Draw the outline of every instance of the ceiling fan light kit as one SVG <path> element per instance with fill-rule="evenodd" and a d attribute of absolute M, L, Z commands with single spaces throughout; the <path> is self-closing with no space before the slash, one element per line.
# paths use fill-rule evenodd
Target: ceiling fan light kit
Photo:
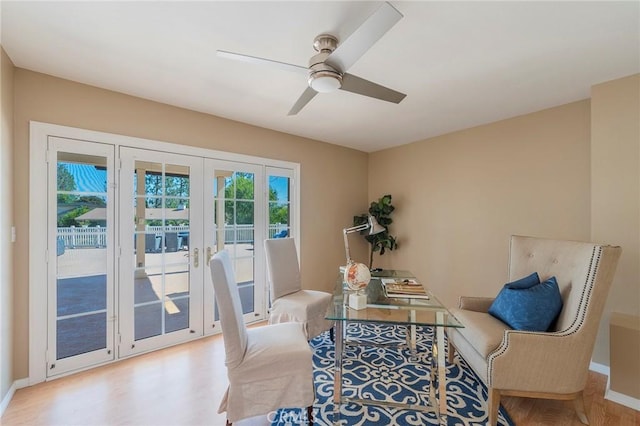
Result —
<path fill-rule="evenodd" d="M 321 34 L 314 39 L 313 47 L 319 53 L 311 57 L 309 64 L 309 72 L 308 85 L 317 92 L 322 93 L 328 93 L 340 89 L 342 85 L 342 74 L 332 67 L 324 62 L 335 49 L 338 43 L 337 37 L 327 34 Z"/>
<path fill-rule="evenodd" d="M 288 115 L 296 115 L 318 93 L 326 93 L 335 91 L 339 89 L 361 95 L 398 104 L 406 95 L 364 79 L 347 73 L 347 69 L 354 63 L 393 26 L 404 16 L 388 3 L 384 4 L 370 16 L 348 37 L 338 47 L 338 40 L 335 36 L 328 34 L 321 34 L 314 38 L 313 47 L 318 53 L 310 58 L 308 69 L 308 87 L 297 100 Z M 297 65 L 218 50 L 218 55 L 226 58 L 279 67 L 299 72 L 303 68 Z"/>
<path fill-rule="evenodd" d="M 322 93 L 327 93 L 335 91 L 341 88 L 342 84 L 342 79 L 341 75 L 328 71 L 322 71 L 318 72 L 315 72 L 310 75 L 308 82 L 309 86 L 317 92 Z"/>

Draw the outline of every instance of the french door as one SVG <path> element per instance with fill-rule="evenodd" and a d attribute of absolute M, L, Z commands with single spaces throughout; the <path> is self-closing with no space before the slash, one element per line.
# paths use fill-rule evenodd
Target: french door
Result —
<path fill-rule="evenodd" d="M 61 375 L 219 332 L 219 320 L 208 263 L 213 254 L 225 248 L 230 254 L 241 298 L 244 318 L 247 323 L 265 319 L 267 315 L 266 265 L 263 244 L 264 239 L 297 236 L 297 205 L 292 178 L 300 172 L 296 164 L 131 138 L 40 123 L 31 123 L 29 274 L 30 312 L 29 367 L 31 384 Z"/>
<path fill-rule="evenodd" d="M 61 374 L 86 366 L 114 360 L 115 313 L 114 308 L 114 189 L 115 185 L 114 162 L 114 146 L 54 137 L 48 137 L 48 179 L 50 186 L 48 193 L 48 228 L 47 249 L 48 253 L 47 308 L 47 377 Z"/>
<path fill-rule="evenodd" d="M 203 280 L 207 267 L 202 251 L 203 245 L 203 215 L 202 158 L 154 151 L 122 147 L 120 151 L 121 164 L 120 209 L 120 274 L 119 278 L 120 306 L 120 356 L 126 356 L 184 341 L 203 334 L 203 311 L 202 294 Z"/>
<path fill-rule="evenodd" d="M 264 212 L 263 167 L 252 164 L 205 159 L 205 238 L 207 264 L 213 254 L 224 249 L 228 251 L 234 270 L 240 296 L 245 322 L 252 322 L 266 317 L 265 299 L 266 295 L 266 284 L 263 241 L 266 237 L 265 227 L 259 212 Z M 208 275 L 205 287 L 205 306 L 214 308 L 205 312 L 205 333 L 210 334 L 220 329 L 218 311 L 214 301 L 213 287 Z"/>

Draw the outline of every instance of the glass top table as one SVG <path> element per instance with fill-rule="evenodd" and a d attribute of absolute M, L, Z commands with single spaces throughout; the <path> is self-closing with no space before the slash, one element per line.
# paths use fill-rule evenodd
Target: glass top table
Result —
<path fill-rule="evenodd" d="M 381 279 L 388 278 L 399 280 L 415 278 L 411 272 L 399 270 L 385 270 L 372 274 L 372 278 L 366 289 L 367 301 L 366 308 L 358 310 L 349 307 L 348 298 L 354 291 L 350 290 L 344 282 L 341 273 L 337 278 L 332 302 L 328 308 L 325 318 L 335 322 L 335 340 L 336 350 L 334 370 L 334 404 L 337 410 L 340 404 L 346 403 L 390 405 L 399 408 L 435 412 L 442 422 L 446 425 L 446 371 L 444 355 L 444 327 L 464 327 L 433 294 L 425 285 L 426 296 L 420 298 L 388 296 Z M 379 323 L 406 327 L 407 345 L 410 351 L 409 362 L 419 362 L 416 346 L 416 326 L 430 326 L 435 328 L 431 349 L 433 353 L 431 369 L 431 384 L 437 383 L 438 397 L 436 402 L 435 386 L 430 387 L 429 404 L 425 405 L 395 403 L 387 401 L 347 398 L 342 396 L 343 362 L 345 345 L 372 345 L 370 343 L 348 340 L 346 324 L 353 323 Z M 382 343 L 375 346 L 387 346 Z"/>
<path fill-rule="evenodd" d="M 435 296 L 425 287 L 428 299 L 404 297 L 388 297 L 384 290 L 381 278 L 392 278 L 396 279 L 415 278 L 409 271 L 395 270 L 389 270 L 372 274 L 372 278 L 366 289 L 367 299 L 367 308 L 360 310 L 350 309 L 347 300 L 349 294 L 353 293 L 343 281 L 342 276 L 338 277 L 334 290 L 333 302 L 329 307 L 325 316 L 326 320 L 386 323 L 404 325 L 414 325 L 448 327 L 462 327 L 462 325 Z"/>

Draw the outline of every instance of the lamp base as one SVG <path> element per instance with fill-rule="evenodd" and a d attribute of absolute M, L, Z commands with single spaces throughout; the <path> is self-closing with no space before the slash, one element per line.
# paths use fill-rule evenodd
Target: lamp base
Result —
<path fill-rule="evenodd" d="M 366 308 L 367 306 L 367 295 L 363 293 L 362 294 L 358 293 L 353 293 L 349 295 L 349 308 L 356 310 L 361 310 Z"/>

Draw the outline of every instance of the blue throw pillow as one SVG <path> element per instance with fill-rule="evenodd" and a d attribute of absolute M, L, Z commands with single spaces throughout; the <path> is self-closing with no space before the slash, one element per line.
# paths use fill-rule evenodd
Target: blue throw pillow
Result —
<path fill-rule="evenodd" d="M 539 274 L 535 272 L 530 275 L 526 277 L 507 283 L 504 287 L 512 289 L 526 289 L 531 287 L 540 283 Z"/>
<path fill-rule="evenodd" d="M 514 329 L 530 331 L 547 331 L 554 322 L 562 309 L 563 303 L 557 282 L 554 276 L 545 281 L 527 288 L 523 287 L 510 288 L 508 283 L 500 292 L 489 309 L 489 314 L 499 319 Z"/>

